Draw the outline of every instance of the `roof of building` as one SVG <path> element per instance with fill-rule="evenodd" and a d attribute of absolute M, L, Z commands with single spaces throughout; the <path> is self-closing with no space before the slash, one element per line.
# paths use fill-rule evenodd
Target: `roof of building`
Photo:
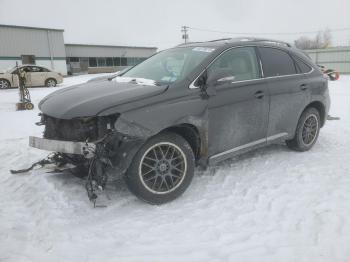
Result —
<path fill-rule="evenodd" d="M 157 47 L 153 47 L 137 46 L 131 46 L 113 45 L 105 45 L 91 44 L 87 44 L 69 43 L 65 43 L 65 46 L 83 46 L 92 47 L 113 48 L 132 48 L 153 49 L 157 49 Z"/>
<path fill-rule="evenodd" d="M 24 26 L 16 25 L 12 25 L 0 24 L 0 27 L 4 27 L 17 28 L 28 29 L 45 30 L 58 31 L 62 31 L 63 33 L 64 29 L 50 28 L 38 27 Z"/>

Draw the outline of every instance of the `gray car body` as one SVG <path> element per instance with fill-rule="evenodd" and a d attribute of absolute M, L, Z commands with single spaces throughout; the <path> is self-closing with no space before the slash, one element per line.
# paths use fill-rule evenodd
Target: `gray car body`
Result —
<path fill-rule="evenodd" d="M 129 83 L 120 83 L 106 79 L 95 81 L 71 87 L 52 93 L 40 102 L 39 107 L 44 114 L 61 119 L 69 119 L 94 116 L 106 116 L 116 114 L 120 115 L 115 124 L 115 130 L 122 134 L 139 138 L 139 144 L 123 148 L 123 153 L 128 153 L 128 160 L 123 165 L 127 168 L 133 156 L 140 146 L 149 138 L 163 131 L 169 129 L 182 135 L 187 139 L 195 152 L 197 163 L 205 166 L 209 163 L 215 163 L 238 154 L 276 141 L 289 139 L 293 138 L 299 117 L 308 106 L 312 105 L 320 111 L 322 125 L 324 124 L 330 105 L 327 80 L 315 64 L 301 52 L 296 49 L 279 44 L 256 40 L 247 41 L 238 40 L 234 41 L 219 41 L 187 44 L 183 46 L 204 47 L 212 47 L 216 49 L 183 80 L 164 86 L 146 86 Z M 194 88 L 193 83 L 217 57 L 229 49 L 242 46 L 252 46 L 257 48 L 265 46 L 281 49 L 299 58 L 314 69 L 309 73 L 267 78 L 262 77 L 258 79 L 231 83 L 215 87 L 215 94 L 208 96 L 199 88 Z M 255 94 L 260 91 L 264 94 L 258 99 Z"/>

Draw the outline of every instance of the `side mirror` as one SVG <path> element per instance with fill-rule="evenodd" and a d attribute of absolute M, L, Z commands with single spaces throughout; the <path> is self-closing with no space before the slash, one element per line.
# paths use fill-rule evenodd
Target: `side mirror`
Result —
<path fill-rule="evenodd" d="M 207 82 L 206 82 L 208 86 L 214 86 L 218 85 L 223 84 L 226 82 L 230 82 L 234 81 L 235 78 L 233 74 L 232 76 L 232 70 L 227 68 L 221 68 L 212 71 L 209 73 L 208 74 Z"/>

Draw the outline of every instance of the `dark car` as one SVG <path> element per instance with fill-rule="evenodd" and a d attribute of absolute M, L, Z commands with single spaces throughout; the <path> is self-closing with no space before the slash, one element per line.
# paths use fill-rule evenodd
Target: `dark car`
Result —
<path fill-rule="evenodd" d="M 86 170 L 89 196 L 94 199 L 93 188 L 97 186 L 103 189 L 107 180 L 122 175 L 131 191 L 142 200 L 155 204 L 161 204 L 174 199 L 184 192 L 191 182 L 196 165 L 205 167 L 244 152 L 272 143 L 286 141 L 287 146 L 294 150 L 307 151 L 314 145 L 318 137 L 320 128 L 324 125 L 330 104 L 327 79 L 313 62 L 302 52 L 285 43 L 271 40 L 250 38 L 238 38 L 185 44 L 158 53 L 119 76 L 83 84 L 56 91 L 42 100 L 39 105 L 42 112 L 41 123 L 45 125 L 44 138 L 30 137 L 30 145 L 37 148 L 59 152 L 62 158 Z"/>

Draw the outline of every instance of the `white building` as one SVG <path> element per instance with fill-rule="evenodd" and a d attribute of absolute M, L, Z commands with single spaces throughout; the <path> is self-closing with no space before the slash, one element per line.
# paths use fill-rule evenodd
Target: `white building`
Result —
<path fill-rule="evenodd" d="M 42 28 L 10 25 L 0 25 L 0 71 L 14 67 L 18 62 L 18 65 L 25 64 L 33 64 L 45 66 L 64 75 L 67 75 L 67 66 L 70 72 L 112 72 L 127 66 L 132 66 L 142 61 L 156 52 L 158 48 L 152 47 L 114 46 L 74 44 L 65 44 L 63 35 L 64 31 L 63 29 Z"/>
<path fill-rule="evenodd" d="M 4 70 L 15 66 L 17 61 L 18 64 L 33 64 L 42 65 L 52 69 L 64 75 L 67 73 L 66 64 L 66 59 L 63 35 L 63 30 L 61 29 L 38 28 L 8 25 L 0 25 L 0 70 Z"/>

